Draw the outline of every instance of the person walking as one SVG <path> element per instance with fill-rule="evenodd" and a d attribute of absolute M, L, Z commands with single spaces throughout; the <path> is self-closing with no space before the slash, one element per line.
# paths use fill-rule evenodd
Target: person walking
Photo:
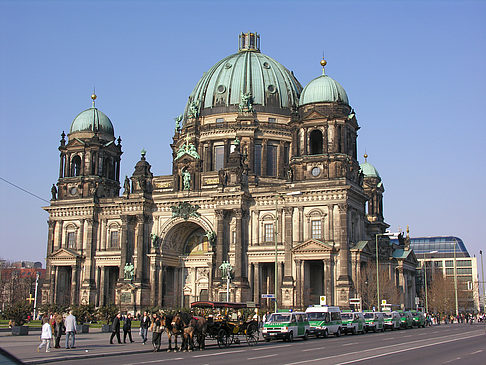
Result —
<path fill-rule="evenodd" d="M 147 336 L 148 328 L 150 327 L 151 323 L 150 317 L 148 316 L 147 311 L 144 311 L 144 314 L 140 322 L 140 334 L 142 338 L 143 344 L 144 346 L 147 340 Z"/>
<path fill-rule="evenodd" d="M 128 334 L 130 342 L 131 343 L 133 343 L 131 332 L 131 326 L 132 318 L 130 313 L 128 313 L 126 318 L 125 319 L 123 327 L 124 337 L 123 343 L 126 343 L 126 338 Z"/>
<path fill-rule="evenodd" d="M 55 314 L 54 330 L 55 344 L 54 348 L 60 348 L 60 342 L 62 334 L 65 332 L 65 326 L 64 328 L 63 318 L 61 314 Z"/>
<path fill-rule="evenodd" d="M 153 316 L 153 320 L 151 328 L 152 328 L 153 333 L 152 340 L 153 350 L 154 352 L 158 352 L 160 350 L 162 333 L 163 328 L 162 327 L 161 323 L 161 319 L 159 315 L 154 314 Z"/>
<path fill-rule="evenodd" d="M 65 344 L 66 349 L 75 348 L 75 344 L 76 324 L 76 318 L 72 313 L 72 311 L 70 311 L 64 322 L 65 329 L 66 333 L 66 337 Z M 72 339 L 72 341 L 69 340 Z"/>
<path fill-rule="evenodd" d="M 118 313 L 114 319 L 112 323 L 112 333 L 110 339 L 110 344 L 113 344 L 113 339 L 116 335 L 118 343 L 121 344 L 120 333 L 120 323 L 121 313 Z"/>
<path fill-rule="evenodd" d="M 46 317 L 43 319 L 43 323 L 41 335 L 41 342 L 37 348 L 37 352 L 40 352 L 45 343 L 46 347 L 46 352 L 50 352 L 50 343 L 52 336 L 52 331 L 51 326 L 49 323 L 49 319 L 50 318 Z"/>

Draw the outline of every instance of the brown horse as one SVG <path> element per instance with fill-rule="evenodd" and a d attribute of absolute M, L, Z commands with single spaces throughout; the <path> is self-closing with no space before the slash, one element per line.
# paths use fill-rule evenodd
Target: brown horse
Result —
<path fill-rule="evenodd" d="M 183 335 L 183 330 L 185 325 L 179 312 L 175 316 L 170 315 L 163 315 L 163 324 L 168 337 L 169 346 L 167 352 L 173 351 L 180 351 L 182 347 L 180 348 L 177 347 L 177 337 L 181 336 L 181 342 Z M 175 347 L 172 350 L 172 337 L 174 337 L 174 343 Z"/>
<path fill-rule="evenodd" d="M 187 323 L 183 331 L 183 343 L 182 347 L 184 351 L 190 351 L 194 350 L 194 337 L 197 341 L 197 348 L 200 350 L 204 350 L 205 346 L 205 340 L 207 325 L 207 320 L 203 317 L 197 317 L 187 314 L 182 316 L 183 322 Z"/>

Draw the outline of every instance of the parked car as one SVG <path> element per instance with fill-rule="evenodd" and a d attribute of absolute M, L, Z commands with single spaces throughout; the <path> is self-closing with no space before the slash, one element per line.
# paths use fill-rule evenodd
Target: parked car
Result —
<path fill-rule="evenodd" d="M 342 329 L 346 334 L 351 333 L 351 334 L 364 333 L 365 331 L 365 320 L 362 312 L 341 311 L 342 323 Z"/>
<path fill-rule="evenodd" d="M 411 311 L 412 316 L 413 320 L 413 326 L 425 328 L 426 322 L 425 316 L 422 312 L 416 311 Z"/>
<path fill-rule="evenodd" d="M 398 311 L 399 314 L 401 318 L 401 328 L 407 329 L 408 328 L 412 328 L 413 326 L 413 319 L 412 315 L 410 311 Z"/>
<path fill-rule="evenodd" d="M 384 319 L 384 325 L 385 329 L 388 329 L 393 330 L 400 329 L 401 325 L 401 316 L 398 312 L 392 311 L 394 312 L 385 312 L 383 313 Z"/>
<path fill-rule="evenodd" d="M 365 327 L 367 332 L 370 331 L 376 332 L 379 331 L 384 331 L 384 319 L 383 314 L 382 312 L 378 312 L 364 311 L 363 315 L 365 319 Z"/>

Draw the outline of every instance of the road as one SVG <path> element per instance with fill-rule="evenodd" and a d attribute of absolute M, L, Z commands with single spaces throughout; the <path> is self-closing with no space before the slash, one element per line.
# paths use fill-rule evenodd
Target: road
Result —
<path fill-rule="evenodd" d="M 332 337 L 325 339 L 296 340 L 292 343 L 282 342 L 260 342 L 257 346 L 249 347 L 244 343 L 224 349 L 209 345 L 207 351 L 183 352 L 159 352 L 123 353 L 135 350 L 140 351 L 141 344 L 106 346 L 106 334 L 103 338 L 103 344 L 98 344 L 101 348 L 97 348 L 94 338 L 84 344 L 82 338 L 78 341 L 77 350 L 80 356 L 84 356 L 84 350 L 89 348 L 91 352 L 100 351 L 100 355 L 111 352 L 110 356 L 61 361 L 63 365 L 99 364 L 107 365 L 114 364 L 146 365 L 161 364 L 222 364 L 259 364 L 263 362 L 267 365 L 277 364 L 281 365 L 316 364 L 427 364 L 475 364 L 482 365 L 486 364 L 486 326 L 477 324 L 473 325 L 450 324 L 425 328 L 404 330 L 381 333 L 371 333 L 364 335 L 349 335 L 338 338 Z M 20 356 L 11 349 L 5 348 L 30 363 L 51 359 L 56 353 L 43 354 L 39 357 L 32 358 L 32 349 L 29 355 Z M 62 350 L 58 356 L 68 351 Z"/>

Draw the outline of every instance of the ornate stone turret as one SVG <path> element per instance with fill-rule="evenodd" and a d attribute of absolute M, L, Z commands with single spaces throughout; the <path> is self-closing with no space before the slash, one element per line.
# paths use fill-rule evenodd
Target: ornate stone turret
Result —
<path fill-rule="evenodd" d="M 95 101 L 97 97 L 94 93 L 92 97 L 92 107 L 80 113 L 73 121 L 68 136 L 68 142 L 66 143 L 64 131 L 62 134 L 59 149 L 60 153 L 60 163 L 57 198 L 58 200 L 82 198 L 92 198 L 96 200 L 100 198 L 118 196 L 120 187 L 119 181 L 121 149 L 121 138 L 115 139 L 113 125 L 107 116 L 95 107 Z M 54 198 L 54 189 L 52 189 L 53 194 Z"/>
<path fill-rule="evenodd" d="M 131 177 L 132 186 L 131 187 L 131 193 L 144 193 L 151 194 L 153 189 L 152 184 L 153 173 L 150 171 L 151 165 L 147 162 L 145 156 L 147 151 L 143 150 L 141 152 L 141 157 L 140 161 L 136 164 L 134 172 Z"/>

